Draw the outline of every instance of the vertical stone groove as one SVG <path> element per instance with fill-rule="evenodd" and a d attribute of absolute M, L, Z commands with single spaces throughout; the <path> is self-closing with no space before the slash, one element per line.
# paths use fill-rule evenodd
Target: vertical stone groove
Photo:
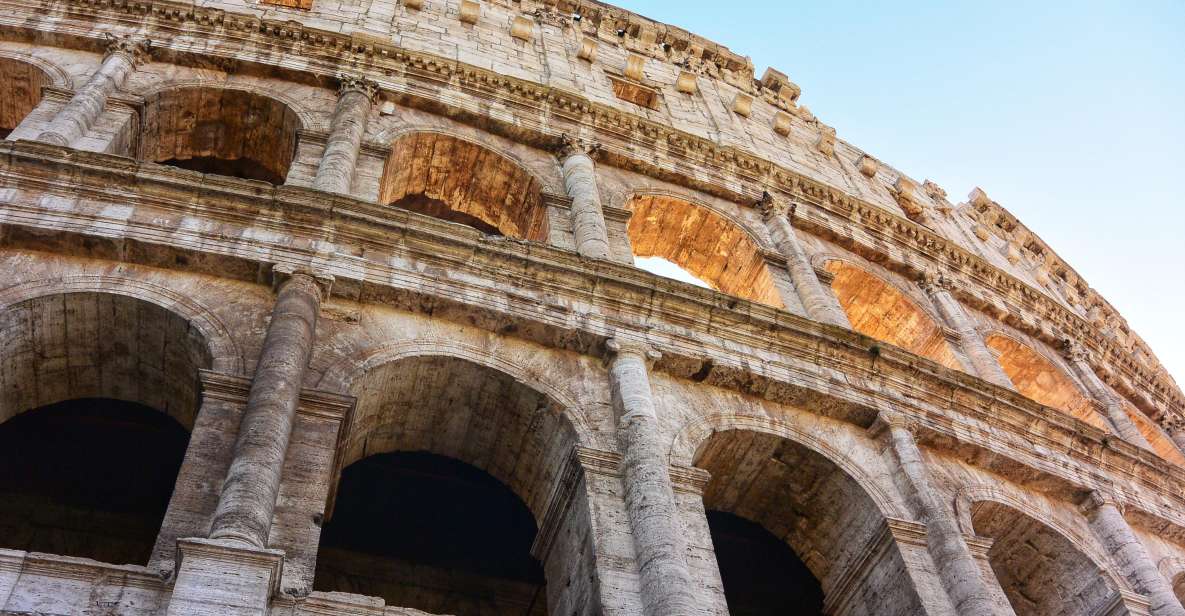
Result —
<path fill-rule="evenodd" d="M 606 225 L 600 193 L 596 182 L 595 165 L 590 154 L 597 149 L 595 145 L 587 146 L 566 137 L 559 154 L 566 192 L 571 199 L 571 215 L 576 249 L 582 256 L 599 259 L 607 259 L 610 254 Z"/>
<path fill-rule="evenodd" d="M 377 84 L 366 79 L 345 77 L 342 82 L 338 100 L 333 114 L 324 152 L 313 183 L 314 188 L 328 192 L 346 194 L 350 192 L 361 145 L 373 100 L 377 92 Z"/>

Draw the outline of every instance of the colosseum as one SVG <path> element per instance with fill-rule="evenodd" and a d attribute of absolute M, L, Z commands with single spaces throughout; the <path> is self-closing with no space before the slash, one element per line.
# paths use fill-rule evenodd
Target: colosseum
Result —
<path fill-rule="evenodd" d="M 77 616 L 595 616 L 934 615 L 1185 616 L 1185 395 L 1122 316 L 1043 241 L 980 188 L 961 201 L 851 145 L 798 101 L 798 85 L 701 36 L 592 0 L 0 0 L 0 615 Z M 637 260 L 679 268 L 702 285 L 656 275 Z"/>

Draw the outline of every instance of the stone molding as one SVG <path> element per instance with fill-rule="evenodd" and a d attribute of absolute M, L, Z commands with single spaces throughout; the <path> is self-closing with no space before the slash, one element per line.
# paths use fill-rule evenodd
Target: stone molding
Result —
<path fill-rule="evenodd" d="M 859 584 L 891 551 L 898 544 L 915 546 L 925 549 L 927 538 L 926 526 L 922 523 L 901 519 L 885 518 L 879 532 L 872 537 L 861 548 L 858 556 L 854 558 L 848 568 L 840 574 L 824 597 L 823 614 L 845 614 L 845 605 L 859 588 Z"/>
<path fill-rule="evenodd" d="M 594 474 L 620 478 L 619 466 L 622 458 L 619 453 L 577 446 L 565 461 L 555 490 L 550 498 L 534 542 L 530 549 L 530 553 L 541 562 L 545 562 L 564 517 L 576 496 L 577 489 L 586 474 Z"/>
<path fill-rule="evenodd" d="M 405 76 L 433 81 L 458 79 L 461 86 L 493 87 L 531 107 L 550 106 L 557 116 L 579 122 L 591 115 L 597 128 L 624 129 L 649 141 L 657 140 L 692 154 L 695 162 L 706 168 L 719 167 L 744 185 L 776 185 L 789 194 L 800 196 L 827 214 L 814 221 L 817 231 L 833 238 L 839 220 L 848 225 L 856 220 L 882 239 L 891 239 L 904 248 L 956 270 L 968 270 L 984 290 L 998 294 L 1005 303 L 1022 312 L 1035 311 L 1039 319 L 1018 323 L 1040 337 L 1047 335 L 1034 323 L 1049 323 L 1105 352 L 1107 362 L 1134 376 L 1146 388 L 1179 409 L 1185 408 L 1185 396 L 1174 384 L 1136 364 L 1130 353 L 1057 301 L 921 225 L 749 153 L 730 146 L 719 145 L 608 106 L 591 102 L 575 94 L 505 76 L 456 61 L 408 50 L 361 35 L 350 36 L 311 28 L 295 22 L 273 21 L 227 11 L 176 4 L 168 0 L 149 0 L 140 4 L 111 4 L 93 0 L 56 0 L 69 7 L 71 16 L 97 19 L 107 13 L 160 14 L 204 30 L 207 38 L 251 36 L 270 39 L 288 52 L 313 57 L 323 53 L 352 55 L 359 65 L 383 66 L 402 65 Z M 620 148 L 612 147 L 605 160 L 626 168 L 643 169 L 647 164 Z M 732 189 L 720 189 L 720 183 L 695 179 L 691 183 L 716 195 L 736 199 Z M 860 248 L 888 258 L 907 273 L 913 266 L 871 244 Z M 668 171 L 648 168 L 648 172 L 668 178 Z"/>
<path fill-rule="evenodd" d="M 269 596 L 275 596 L 278 592 L 283 570 L 284 552 L 280 550 L 260 548 L 248 548 L 222 541 L 202 538 L 183 538 L 177 540 L 176 563 L 175 571 L 182 572 L 182 563 L 187 556 L 196 557 L 216 561 L 254 566 L 270 570 L 269 579 Z"/>

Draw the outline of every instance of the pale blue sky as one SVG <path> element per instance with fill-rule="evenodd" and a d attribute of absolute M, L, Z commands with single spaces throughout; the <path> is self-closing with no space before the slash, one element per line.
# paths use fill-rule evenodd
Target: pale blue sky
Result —
<path fill-rule="evenodd" d="M 759 76 L 767 65 L 782 71 L 803 88 L 801 102 L 848 141 L 915 178 L 935 180 L 958 203 L 976 185 L 1023 221 L 1119 310 L 1183 386 L 1185 378 L 1185 176 L 1185 0 L 1124 2 L 951 2 L 915 3 L 730 1 L 614 0 L 617 4 L 657 20 L 683 27 L 753 58 Z"/>

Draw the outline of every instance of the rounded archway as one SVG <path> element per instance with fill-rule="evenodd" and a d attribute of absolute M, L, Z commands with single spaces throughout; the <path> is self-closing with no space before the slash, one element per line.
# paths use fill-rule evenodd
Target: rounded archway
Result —
<path fill-rule="evenodd" d="M 999 363 L 1019 393 L 1043 405 L 1055 408 L 1103 430 L 1110 431 L 1107 421 L 1095 411 L 1090 401 L 1077 385 L 1051 361 L 1032 348 L 1010 337 L 994 333 L 985 339 L 985 344 L 997 354 Z"/>
<path fill-rule="evenodd" d="M 332 516 L 324 527 L 314 587 L 320 591 L 343 591 L 381 596 L 389 605 L 462 615 L 491 613 L 545 614 L 548 605 L 567 591 L 564 585 L 547 586 L 541 572 L 567 569 L 566 559 L 579 557 L 554 549 L 541 564 L 530 551 L 537 526 L 543 526 L 548 505 L 577 436 L 564 411 L 554 400 L 502 371 L 452 356 L 413 356 L 375 366 L 353 382 L 351 389 L 358 399 L 344 455 L 345 465 Z M 454 527 L 479 510 L 484 519 L 466 522 L 494 536 L 456 542 L 467 533 Z M 371 542 L 369 551 L 361 538 L 366 532 L 385 535 L 383 542 Z"/>
<path fill-rule="evenodd" d="M 991 501 L 980 501 L 972 504 L 970 513 L 973 530 L 979 536 L 993 540 L 987 554 L 989 564 L 1007 601 L 1017 616 L 1034 616 L 1052 614 L 1098 614 L 1111 601 L 1116 591 L 1113 581 L 1104 570 L 1064 535 L 1024 513 L 1006 505 Z"/>
<path fill-rule="evenodd" d="M 198 371 L 212 364 L 206 339 L 184 318 L 160 306 L 127 296 L 85 292 L 48 295 L 20 301 L 0 311 L 0 474 L 0 546 L 81 557 L 122 564 L 143 564 L 148 561 L 182 460 L 199 403 Z"/>
<path fill-rule="evenodd" d="M 963 370 L 939 323 L 924 311 L 902 291 L 885 281 L 861 268 L 841 260 L 830 260 L 824 267 L 834 276 L 831 286 L 853 329 L 865 335 L 894 345 L 953 369 Z"/>
<path fill-rule="evenodd" d="M 483 146 L 445 134 L 432 132 L 414 132 L 402 136 L 393 141 L 380 186 L 379 202 L 434 217 L 471 226 L 486 233 L 533 241 L 546 241 L 548 230 L 546 209 L 543 202 L 540 182 L 515 161 Z"/>
<path fill-rule="evenodd" d="M 201 172 L 283 184 L 295 154 L 300 120 L 296 112 L 279 100 L 244 90 L 213 87 L 183 86 L 160 91 L 146 99 L 142 118 L 139 159 Z"/>
<path fill-rule="evenodd" d="M 895 542 L 885 540 L 885 518 L 880 508 L 856 480 L 833 461 L 813 449 L 774 434 L 730 429 L 713 433 L 699 448 L 694 465 L 712 474 L 703 496 L 714 546 L 719 544 L 717 560 L 730 613 L 750 615 L 848 613 L 916 613 L 923 609 Z M 866 557 L 877 559 L 876 574 L 858 572 Z"/>
<path fill-rule="evenodd" d="M 759 245 L 738 225 L 708 209 L 679 198 L 663 195 L 638 195 L 627 201 L 626 206 L 632 213 L 628 227 L 628 234 L 634 256 L 638 258 L 657 257 L 668 261 L 715 290 L 756 302 L 780 308 L 783 304 Z"/>
<path fill-rule="evenodd" d="M 1123 402 L 1124 409 L 1138 430 L 1148 442 L 1154 452 L 1163 459 L 1181 466 L 1185 466 L 1185 456 L 1168 435 L 1164 433 L 1154 421 L 1149 418 L 1131 403 Z"/>
<path fill-rule="evenodd" d="M 0 98 L 0 139 L 6 139 L 25 118 L 41 101 L 43 87 L 53 82 L 44 71 L 30 63 L 6 57 L 0 57 L 0 84 L 4 89 L 4 96 Z"/>

